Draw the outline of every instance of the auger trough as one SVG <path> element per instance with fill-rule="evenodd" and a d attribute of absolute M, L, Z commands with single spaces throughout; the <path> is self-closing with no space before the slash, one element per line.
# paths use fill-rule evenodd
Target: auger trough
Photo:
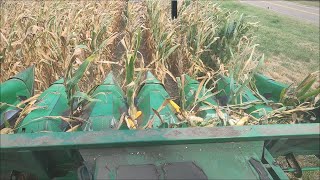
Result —
<path fill-rule="evenodd" d="M 20 178 L 27 179 L 288 179 L 286 172 L 293 172 L 298 178 L 304 170 L 319 170 L 319 167 L 307 167 L 301 168 L 295 158 L 296 155 L 319 155 L 319 122 L 314 123 L 238 126 L 196 127 L 190 127 L 183 125 L 172 128 L 171 124 L 178 121 L 177 114 L 169 104 L 162 109 L 157 117 L 154 110 L 159 108 L 169 96 L 163 85 L 149 71 L 145 75 L 145 79 L 136 97 L 135 104 L 142 113 L 138 123 L 142 126 L 148 126 L 149 120 L 153 121 L 153 128 L 143 129 L 129 129 L 125 123 L 120 122 L 122 114 L 127 111 L 128 107 L 124 93 L 114 79 L 112 72 L 108 74 L 104 82 L 95 89 L 94 93 L 96 100 L 83 107 L 82 121 L 78 130 L 70 131 L 71 123 L 62 119 L 68 107 L 67 98 L 63 79 L 56 81 L 37 98 L 34 103 L 38 108 L 28 113 L 22 120 L 19 115 L 24 112 L 16 106 L 20 103 L 19 107 L 27 106 L 24 101 L 33 95 L 34 71 L 31 67 L 1 84 L 1 129 L 19 122 L 13 133 L 1 134 L 1 178 L 6 179 Z M 257 73 L 255 77 L 256 86 L 264 97 L 270 100 L 278 101 L 281 90 L 287 86 Z M 221 76 L 222 80 L 218 87 L 223 91 L 207 100 L 216 105 L 222 103 L 230 85 L 230 79 Z M 186 76 L 185 92 L 187 103 L 191 103 L 199 86 L 199 82 Z M 275 158 L 285 156 L 289 163 L 291 168 L 283 169 L 276 163 Z M 201 112 L 200 116 L 206 120 L 218 115 L 214 109 L 208 109 Z M 243 95 L 243 101 L 253 101 L 257 98 L 249 89 L 245 89 Z M 251 107 L 248 111 L 253 111 L 264 108 L 266 112 L 271 108 L 262 104 Z M 205 106 L 202 102 L 199 107 Z"/>

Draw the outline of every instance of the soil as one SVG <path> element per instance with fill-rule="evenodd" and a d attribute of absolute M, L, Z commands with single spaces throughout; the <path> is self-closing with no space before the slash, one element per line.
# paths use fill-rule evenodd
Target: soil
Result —
<path fill-rule="evenodd" d="M 142 9 L 144 12 L 140 14 L 142 14 L 146 15 L 146 17 L 142 19 L 141 23 L 146 27 L 142 32 L 142 37 L 141 44 L 139 50 L 142 56 L 144 63 L 144 67 L 147 67 L 153 60 L 153 55 L 152 57 L 154 47 L 151 46 L 153 46 L 152 41 L 152 35 L 150 31 L 150 25 L 149 18 L 147 14 L 146 10 L 148 9 L 144 8 Z M 163 81 L 164 85 L 164 86 L 170 97 L 175 98 L 179 96 L 178 86 L 174 79 L 167 74 L 166 75 Z M 180 76 L 177 65 L 173 63 L 172 67 L 169 68 L 169 70 L 175 77 Z M 155 65 L 151 65 L 150 69 L 153 69 Z M 140 61 L 141 60 L 141 56 L 140 58 L 138 57 Z M 146 6 L 145 4 L 142 5 Z"/>
<path fill-rule="evenodd" d="M 300 82 L 310 73 L 312 73 L 313 72 L 309 69 L 313 69 L 314 66 L 318 66 L 315 64 L 302 62 L 289 60 L 290 59 L 283 60 L 287 57 L 283 57 L 279 56 L 281 57 L 270 57 L 267 61 L 262 72 L 267 76 L 271 77 L 272 78 L 277 81 L 279 81 L 286 84 L 293 84 L 297 85 Z M 315 87 L 319 87 L 320 83 L 320 82 L 319 78 L 316 84 L 315 82 Z"/>
<path fill-rule="evenodd" d="M 118 18 L 116 21 L 114 28 L 114 33 L 120 33 L 120 34 L 114 41 L 114 46 L 115 47 L 111 48 L 113 53 L 112 57 L 112 61 L 115 62 L 120 62 L 121 60 L 124 56 L 125 52 L 125 48 L 120 41 L 124 38 L 126 25 L 126 19 L 122 16 L 125 11 L 126 10 L 128 5 L 127 3 L 123 3 L 123 7 L 120 9 L 123 9 L 119 11 Z M 121 69 L 124 68 L 117 64 L 112 64 L 111 67 L 111 69 L 117 82 L 123 82 L 125 78 L 122 74 L 121 76 Z"/>
<path fill-rule="evenodd" d="M 320 159 L 313 155 L 304 156 L 300 155 L 298 156 L 296 156 L 296 158 L 299 163 L 301 167 L 301 168 L 306 167 L 312 167 L 319 166 L 320 164 Z M 301 179 L 304 180 L 319 180 L 320 178 L 320 171 L 311 171 L 307 172 L 303 172 L 302 178 L 299 178 L 295 177 L 293 173 L 286 173 L 290 179 L 295 180 Z M 282 167 L 280 168 L 284 169 L 288 168 L 288 165 L 284 157 L 280 156 L 282 157 L 277 158 L 277 163 Z"/>
<path fill-rule="evenodd" d="M 149 23 L 147 21 L 143 23 L 147 26 L 147 29 L 144 30 L 142 36 L 141 45 L 139 50 L 143 57 L 144 63 L 144 67 L 148 66 L 152 61 L 152 54 L 153 48 L 149 46 L 151 45 L 149 43 L 151 38 L 152 38 L 149 27 Z"/>
<path fill-rule="evenodd" d="M 164 86 L 166 90 L 170 96 L 170 97 L 175 98 L 179 97 L 179 91 L 178 84 L 167 74 L 164 81 Z"/>

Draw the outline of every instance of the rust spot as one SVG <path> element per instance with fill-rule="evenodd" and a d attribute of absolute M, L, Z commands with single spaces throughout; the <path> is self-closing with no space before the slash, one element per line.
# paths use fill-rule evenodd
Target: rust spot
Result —
<path fill-rule="evenodd" d="M 53 138 L 49 133 L 48 135 L 37 138 L 34 140 L 33 141 L 34 144 L 44 145 L 45 144 L 61 144 L 65 141 L 62 139 Z"/>
<path fill-rule="evenodd" d="M 155 137 L 160 136 L 162 135 L 161 131 L 156 131 L 152 129 L 148 129 L 146 130 L 137 131 L 133 134 L 135 134 L 135 138 L 139 138 L 148 137 L 146 136 L 151 137 Z"/>
<path fill-rule="evenodd" d="M 62 139 L 58 139 L 51 136 L 50 137 L 50 132 L 49 134 L 44 136 L 38 137 L 34 139 L 26 138 L 20 136 L 19 138 L 15 138 L 15 139 L 11 144 L 15 146 L 23 146 L 28 142 L 27 144 L 33 146 L 37 146 L 52 144 L 61 144 L 65 141 Z"/>
<path fill-rule="evenodd" d="M 182 134 L 181 131 L 177 130 L 172 130 L 174 131 L 171 131 L 168 133 L 163 136 L 167 138 L 177 137 Z"/>
<path fill-rule="evenodd" d="M 78 142 L 80 141 L 81 143 L 90 144 L 93 142 L 97 142 L 97 140 L 103 136 L 108 137 L 112 136 L 115 132 L 113 131 L 91 131 L 93 132 L 82 134 L 80 134 L 82 135 L 76 138 L 74 138 L 73 142 Z"/>

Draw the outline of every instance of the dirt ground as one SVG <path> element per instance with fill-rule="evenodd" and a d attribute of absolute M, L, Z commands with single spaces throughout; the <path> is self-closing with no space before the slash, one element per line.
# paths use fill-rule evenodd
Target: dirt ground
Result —
<path fill-rule="evenodd" d="M 262 70 L 263 74 L 283 83 L 288 84 L 297 84 L 303 80 L 309 73 L 314 72 L 311 70 L 316 68 L 314 67 L 319 67 L 319 64 L 314 63 L 310 62 L 293 61 L 288 59 L 285 57 L 278 56 L 278 57 L 275 56 L 268 58 Z M 319 77 L 317 83 L 315 83 L 315 87 L 319 87 L 320 83 Z"/>
<path fill-rule="evenodd" d="M 311 167 L 320 166 L 320 159 L 313 155 L 304 156 L 298 155 L 300 156 L 296 156 L 297 159 L 301 167 L 301 168 L 306 167 Z M 304 171 L 303 174 L 302 178 L 298 178 L 293 175 L 293 173 L 287 173 L 288 177 L 293 180 L 300 180 L 298 179 L 307 180 L 319 180 L 320 178 L 320 171 Z M 287 162 L 286 161 L 284 157 L 278 157 L 277 160 L 278 164 L 284 169 L 288 168 Z"/>

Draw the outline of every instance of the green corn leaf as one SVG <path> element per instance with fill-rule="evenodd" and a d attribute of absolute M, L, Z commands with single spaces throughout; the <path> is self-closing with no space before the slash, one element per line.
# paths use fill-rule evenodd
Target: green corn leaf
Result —
<path fill-rule="evenodd" d="M 296 89 L 298 91 L 305 86 L 310 79 L 311 75 L 310 73 L 306 78 L 305 77 L 301 83 L 300 83 Z"/>
<path fill-rule="evenodd" d="M 309 91 L 312 86 L 316 80 L 317 79 L 313 78 L 309 80 L 308 83 L 303 86 L 302 87 L 301 89 L 297 94 L 298 99 L 301 95 L 302 96 Z"/>
<path fill-rule="evenodd" d="M 133 81 L 134 75 L 134 64 L 135 60 L 133 56 L 130 56 L 130 58 L 126 68 L 127 68 L 126 71 L 126 76 L 127 84 L 129 84 Z"/>
<path fill-rule="evenodd" d="M 112 43 L 114 39 L 119 35 L 117 34 L 115 35 L 114 35 L 105 40 L 99 45 L 98 49 L 96 49 L 96 52 L 102 49 L 106 46 Z"/>
<path fill-rule="evenodd" d="M 92 38 L 91 43 L 91 50 L 94 51 L 96 50 L 96 37 L 97 35 L 95 31 L 92 31 L 91 34 L 91 40 Z"/>
<path fill-rule="evenodd" d="M 90 89 L 87 93 L 89 96 L 93 95 L 94 91 L 98 88 L 96 87 L 99 87 L 99 85 L 96 85 Z"/>
<path fill-rule="evenodd" d="M 75 47 L 74 49 L 80 48 L 78 49 L 85 49 L 89 51 L 91 50 L 87 47 L 87 46 L 83 44 L 80 44 L 76 46 Z"/>
<path fill-rule="evenodd" d="M 92 98 L 91 96 L 83 92 L 77 91 L 73 96 L 73 98 L 81 98 L 81 101 L 84 100 L 91 102 L 97 102 L 102 100 Z"/>
<path fill-rule="evenodd" d="M 78 84 L 78 83 L 81 79 L 86 71 L 91 62 L 95 59 L 96 55 L 97 54 L 93 54 L 86 59 L 85 60 L 71 77 L 67 74 L 65 82 L 66 86 L 66 91 L 67 95 L 68 103 L 71 108 L 71 112 L 73 112 L 74 97 L 73 96 L 75 92 L 79 91 Z M 71 71 L 67 73 L 69 73 L 72 71 L 70 70 Z M 70 64 L 69 65 L 70 67 Z"/>
<path fill-rule="evenodd" d="M 229 102 L 234 102 L 236 97 L 241 93 L 244 87 L 246 87 L 253 77 L 256 72 L 257 74 L 258 69 L 263 65 L 264 61 L 264 56 L 263 54 L 259 61 L 258 65 L 254 68 L 252 72 L 246 80 L 242 84 L 240 87 L 240 88 L 237 89 L 235 94 L 233 95 L 231 101 Z"/>
<path fill-rule="evenodd" d="M 300 101 L 303 101 L 307 99 L 317 95 L 320 94 L 320 88 L 317 89 L 312 91 L 303 95 L 304 96 L 298 97 L 299 102 Z"/>
<path fill-rule="evenodd" d="M 163 60 L 167 59 L 179 46 L 179 44 L 176 45 L 169 49 L 169 50 L 164 57 Z"/>
<path fill-rule="evenodd" d="M 93 54 L 86 59 L 85 60 L 76 71 L 72 76 L 71 78 L 67 80 L 66 84 L 67 88 L 68 91 L 69 89 L 69 91 L 75 87 L 83 76 L 91 62 L 95 59 L 96 55 L 97 54 Z"/>
<path fill-rule="evenodd" d="M 97 35 L 96 42 L 98 44 L 102 43 L 102 39 L 104 34 L 106 33 L 107 29 L 106 25 L 104 25 L 98 33 Z"/>
<path fill-rule="evenodd" d="M 137 57 L 137 53 L 141 43 L 141 30 L 139 29 L 136 36 L 134 37 L 135 41 L 134 52 L 133 54 L 129 54 L 127 55 L 126 66 L 126 85 L 133 83 L 134 77 L 134 67 L 135 61 Z M 134 106 L 134 88 L 130 87 L 128 87 L 126 92 L 128 104 L 131 108 L 132 107 Z"/>
<path fill-rule="evenodd" d="M 132 81 L 133 83 L 134 73 L 134 63 L 135 61 L 134 56 L 131 56 L 127 65 L 126 70 L 126 79 L 127 85 L 131 83 Z M 126 93 L 128 100 L 129 107 L 130 105 L 131 107 L 134 101 L 133 100 L 133 95 L 134 91 L 132 87 L 127 87 L 127 95 Z"/>
<path fill-rule="evenodd" d="M 256 86 L 255 83 L 249 83 L 251 87 L 252 90 L 253 88 L 253 92 L 266 104 L 269 105 L 269 101 L 263 96 L 259 93 L 259 91 Z"/>
<path fill-rule="evenodd" d="M 210 95 L 203 96 L 197 100 L 197 104 L 198 103 L 202 102 L 208 99 L 213 97 L 215 94 L 208 94 Z"/>
<path fill-rule="evenodd" d="M 201 93 L 204 86 L 205 88 L 204 84 L 206 81 L 206 79 L 203 79 L 200 83 L 198 88 L 195 94 L 195 98 L 194 98 L 192 103 L 194 106 L 197 101 L 200 94 L 201 97 L 203 94 L 204 93 Z"/>
<path fill-rule="evenodd" d="M 10 124 L 8 120 L 4 120 L 5 129 L 6 128 L 10 128 Z"/>
<path fill-rule="evenodd" d="M 280 94 L 280 98 L 279 102 L 282 102 L 283 103 L 287 93 L 289 89 L 289 86 L 288 88 L 284 88 L 281 92 Z"/>
<path fill-rule="evenodd" d="M 134 53 L 133 60 L 135 60 L 137 55 L 138 50 L 141 44 L 141 38 L 142 40 L 141 35 L 141 29 L 139 29 L 138 32 L 136 39 L 135 49 Z"/>

